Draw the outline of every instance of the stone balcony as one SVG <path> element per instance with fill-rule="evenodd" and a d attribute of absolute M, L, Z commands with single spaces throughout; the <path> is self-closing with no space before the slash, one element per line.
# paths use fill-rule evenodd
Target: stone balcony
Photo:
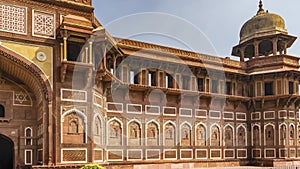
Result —
<path fill-rule="evenodd" d="M 270 56 L 255 58 L 246 62 L 247 66 L 246 70 L 248 74 L 249 73 L 259 73 L 269 71 L 291 70 L 298 70 L 299 68 L 299 58 L 293 56 L 287 55 L 277 55 L 273 56 Z"/>

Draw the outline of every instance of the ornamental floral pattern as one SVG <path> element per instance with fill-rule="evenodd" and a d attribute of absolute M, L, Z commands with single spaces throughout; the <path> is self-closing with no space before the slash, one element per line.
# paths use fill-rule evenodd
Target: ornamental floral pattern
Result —
<path fill-rule="evenodd" d="M 19 7 L 10 5 L 0 4 L 0 30 L 3 31 L 17 33 L 25 34 L 26 32 L 26 10 L 27 12 L 26 8 L 22 7 Z"/>
<path fill-rule="evenodd" d="M 34 11 L 33 29 L 33 34 L 39 36 L 54 38 L 55 36 L 55 18 L 54 14 L 42 12 L 40 11 Z"/>

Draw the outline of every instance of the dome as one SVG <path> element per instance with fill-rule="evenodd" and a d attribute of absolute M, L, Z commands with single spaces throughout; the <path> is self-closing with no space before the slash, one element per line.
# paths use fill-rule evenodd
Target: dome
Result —
<path fill-rule="evenodd" d="M 266 36 L 278 34 L 286 34 L 288 33 L 286 29 L 285 28 L 285 24 L 284 19 L 280 16 L 276 14 L 270 13 L 267 11 L 266 13 L 262 7 L 262 3 L 260 3 L 259 8 L 260 6 L 258 13 L 257 11 L 257 15 L 252 18 L 245 23 L 242 27 L 241 31 L 240 32 L 240 43 L 242 43 L 249 40 L 253 38 L 265 37 Z"/>

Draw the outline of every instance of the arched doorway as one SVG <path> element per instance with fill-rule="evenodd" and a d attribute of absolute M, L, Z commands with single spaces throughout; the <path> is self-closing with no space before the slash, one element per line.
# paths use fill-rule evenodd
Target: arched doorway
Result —
<path fill-rule="evenodd" d="M 2 169 L 13 169 L 14 159 L 14 144 L 12 140 L 5 136 L 0 134 L 0 167 Z"/>

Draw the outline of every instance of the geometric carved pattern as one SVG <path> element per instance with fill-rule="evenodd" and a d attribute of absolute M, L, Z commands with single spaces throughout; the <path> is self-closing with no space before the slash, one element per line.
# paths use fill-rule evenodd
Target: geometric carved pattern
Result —
<path fill-rule="evenodd" d="M 34 35 L 43 36 L 54 38 L 55 30 L 55 21 L 54 14 L 51 14 L 38 11 L 34 11 L 34 19 L 33 23 L 34 31 Z"/>
<path fill-rule="evenodd" d="M 10 32 L 16 33 L 20 33 L 25 34 L 26 32 L 26 8 L 13 6 L 8 5 L 0 4 L 0 30 Z"/>
<path fill-rule="evenodd" d="M 15 97 L 16 97 L 16 101 L 22 104 L 24 101 L 27 101 L 26 96 L 27 98 L 27 94 L 26 94 L 22 92 L 18 93 L 17 93 Z"/>
<path fill-rule="evenodd" d="M 14 100 L 16 104 L 21 104 L 25 103 L 25 104 L 29 101 L 28 96 L 28 95 L 24 93 L 22 91 L 20 92 L 15 94 L 15 100 Z"/>
<path fill-rule="evenodd" d="M 95 150 L 94 153 L 94 160 L 98 161 L 102 161 L 103 159 L 103 150 Z"/>
<path fill-rule="evenodd" d="M 86 151 L 84 150 L 63 150 L 63 161 L 86 161 Z"/>

